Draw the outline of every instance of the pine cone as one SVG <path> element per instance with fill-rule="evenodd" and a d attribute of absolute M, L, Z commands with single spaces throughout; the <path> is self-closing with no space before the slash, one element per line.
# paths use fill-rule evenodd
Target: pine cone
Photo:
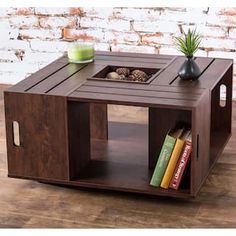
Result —
<path fill-rule="evenodd" d="M 120 75 L 124 75 L 125 77 L 129 75 L 130 74 L 130 70 L 127 68 L 118 68 L 116 69 L 116 73 L 118 73 Z"/>
<path fill-rule="evenodd" d="M 107 74 L 106 78 L 109 79 L 115 80 L 119 80 L 120 78 L 119 74 L 115 72 L 111 72 Z"/>
<path fill-rule="evenodd" d="M 127 78 L 128 81 L 136 81 L 136 79 L 134 75 L 130 74 Z"/>
<path fill-rule="evenodd" d="M 118 75 L 120 76 L 120 80 L 126 80 L 126 76 L 122 74 Z"/>
<path fill-rule="evenodd" d="M 135 78 L 134 81 L 144 82 L 147 81 L 148 77 L 148 76 L 144 71 L 138 70 L 133 70 L 131 73 L 131 75 Z"/>

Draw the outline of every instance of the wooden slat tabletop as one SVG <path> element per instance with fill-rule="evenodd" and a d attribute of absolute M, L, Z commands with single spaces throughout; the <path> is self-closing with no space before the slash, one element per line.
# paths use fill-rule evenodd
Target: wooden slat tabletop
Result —
<path fill-rule="evenodd" d="M 107 52 L 96 52 L 94 62 L 89 64 L 74 64 L 68 63 L 68 59 L 66 55 L 60 58 L 9 89 L 8 91 L 26 93 L 52 95 L 68 97 L 69 100 L 94 101 L 117 103 L 122 103 L 126 104 L 150 106 L 157 105 L 183 106 L 187 108 L 195 106 L 202 95 L 205 91 L 211 89 L 219 80 L 221 76 L 232 64 L 232 60 L 226 59 L 219 59 L 199 57 L 195 59 L 202 72 L 198 81 L 184 81 L 179 78 L 178 71 L 186 57 L 179 56 L 146 54 L 137 53 Z M 93 77 L 107 66 L 115 66 L 147 68 L 157 69 L 158 73 L 155 74 L 155 78 L 149 83 L 135 83 L 116 81 L 97 80 Z"/>

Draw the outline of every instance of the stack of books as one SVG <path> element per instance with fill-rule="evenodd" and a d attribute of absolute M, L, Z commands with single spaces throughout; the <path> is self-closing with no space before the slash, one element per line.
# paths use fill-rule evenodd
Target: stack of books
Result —
<path fill-rule="evenodd" d="M 166 136 L 163 145 L 152 176 L 150 184 L 151 186 L 160 187 L 166 189 L 170 188 L 178 190 L 188 163 L 192 149 L 192 137 L 191 130 L 186 130 L 183 128 L 181 129 L 175 129 L 170 131 Z"/>

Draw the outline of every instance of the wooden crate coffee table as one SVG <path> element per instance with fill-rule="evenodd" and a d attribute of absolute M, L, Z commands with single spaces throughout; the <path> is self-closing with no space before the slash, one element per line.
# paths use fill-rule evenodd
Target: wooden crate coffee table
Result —
<path fill-rule="evenodd" d="M 227 59 L 195 58 L 202 71 L 202 75 L 198 81 L 182 81 L 176 74 L 185 57 L 124 53 L 98 52 L 94 63 L 86 65 L 68 63 L 66 55 L 59 59 L 9 89 L 5 93 L 5 105 L 8 163 L 9 177 L 33 179 L 38 181 L 57 184 L 115 190 L 167 196 L 184 197 L 196 196 L 214 164 L 220 155 L 231 134 L 232 77 L 233 61 Z M 185 122 L 191 127 L 193 135 L 193 148 L 189 170 L 184 179 L 183 185 L 178 191 L 151 187 L 149 184 L 163 141 L 168 130 L 179 122 Z M 141 124 L 118 122 L 109 122 L 107 114 L 107 104 L 125 105 L 143 107 L 147 108 L 147 124 Z M 103 75 L 111 68 L 122 66 L 137 68 L 145 68 L 155 75 L 146 83 L 117 82 L 96 78 Z M 220 90 L 222 86 L 226 86 L 226 102 L 222 105 L 220 101 Z M 19 122 L 19 144 L 14 137 L 13 122 Z"/>

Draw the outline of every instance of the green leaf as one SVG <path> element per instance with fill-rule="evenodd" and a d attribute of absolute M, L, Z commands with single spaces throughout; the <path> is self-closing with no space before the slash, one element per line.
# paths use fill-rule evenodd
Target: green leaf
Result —
<path fill-rule="evenodd" d="M 196 29 L 192 30 L 192 32 L 189 28 L 187 34 L 184 33 L 184 34 L 179 37 L 175 37 L 176 44 L 179 51 L 183 53 L 185 56 L 189 57 L 193 56 L 193 54 L 197 51 L 201 41 L 201 37 L 196 31 Z"/>

